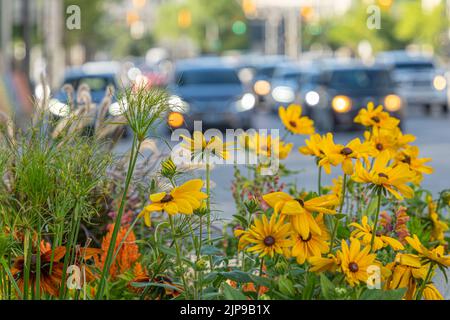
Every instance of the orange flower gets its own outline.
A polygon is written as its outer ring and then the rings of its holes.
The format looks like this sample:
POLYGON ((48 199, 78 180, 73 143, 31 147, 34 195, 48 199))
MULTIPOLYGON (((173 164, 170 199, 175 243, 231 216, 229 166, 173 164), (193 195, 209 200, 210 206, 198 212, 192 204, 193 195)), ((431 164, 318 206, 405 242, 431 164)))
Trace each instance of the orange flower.
MULTIPOLYGON (((139 258, 140 256, 138 245, 136 243, 136 239, 135 235, 133 231, 129 232, 128 237, 124 240, 128 229, 122 226, 119 230, 115 247, 114 252, 116 252, 119 245, 123 240, 123 244, 117 254, 116 258, 113 262, 110 269, 110 275, 113 277, 124 273, 129 270, 131 270, 139 258)), ((110 245, 111 238, 114 226, 112 225, 107 234, 103 239, 101 247, 103 251, 98 264, 100 269, 102 269, 105 261, 107 252, 110 245)))

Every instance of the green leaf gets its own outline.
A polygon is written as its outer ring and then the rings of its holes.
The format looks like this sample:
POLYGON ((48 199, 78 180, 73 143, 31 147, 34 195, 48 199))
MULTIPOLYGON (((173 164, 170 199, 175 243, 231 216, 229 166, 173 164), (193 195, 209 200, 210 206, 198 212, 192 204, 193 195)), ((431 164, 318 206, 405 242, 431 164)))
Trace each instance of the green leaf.
POLYGON ((334 298, 335 287, 333 283, 323 274, 320 274, 320 283, 322 295, 326 300, 330 300, 334 298))
POLYGON ((390 290, 386 290, 374 289, 370 290, 370 289, 364 291, 359 298, 361 300, 401 300, 405 293, 407 289, 405 288, 400 288, 402 289, 390 290))
POLYGON ((215 247, 210 245, 205 245, 207 246, 203 246, 201 252, 202 255, 207 255, 211 256, 214 255, 218 255, 222 254, 222 251, 219 249, 215 247))
POLYGON ((336 217, 334 218, 340 220, 341 220, 345 218, 346 217, 348 216, 345 214, 336 214, 332 216, 336 217))
POLYGON ((223 283, 223 286, 225 299, 230 300, 247 300, 247 297, 240 291, 232 287, 226 283, 223 283))
POLYGON ((227 279, 238 282, 243 283, 253 282, 251 277, 250 277, 248 273, 238 270, 233 270, 235 271, 225 272, 221 272, 220 274, 227 279))
POLYGON ((245 230, 248 226, 248 222, 245 217, 244 217, 240 215, 236 214, 232 216, 234 217, 234 218, 239 221, 240 224, 245 230))

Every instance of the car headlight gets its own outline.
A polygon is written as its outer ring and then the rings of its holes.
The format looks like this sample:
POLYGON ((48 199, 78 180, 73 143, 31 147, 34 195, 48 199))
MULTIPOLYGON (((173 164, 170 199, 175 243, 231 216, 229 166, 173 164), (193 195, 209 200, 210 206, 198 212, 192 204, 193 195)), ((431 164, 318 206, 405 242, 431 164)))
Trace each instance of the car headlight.
POLYGON ((237 111, 240 112, 250 110, 254 107, 256 103, 256 99, 254 95, 250 93, 247 93, 243 95, 241 99, 237 101, 236 106, 237 111))
POLYGON ((53 99, 49 101, 49 103, 48 107, 50 112, 54 115, 60 117, 67 117, 70 113, 70 107, 66 104, 63 103, 56 99, 53 99))
POLYGON ((320 95, 315 91, 310 91, 306 93, 305 98, 306 103, 311 106, 315 106, 319 103, 320 99, 320 95))
POLYGON ((168 101, 170 109, 175 112, 182 113, 187 113, 189 110, 189 104, 180 97, 175 95, 173 95, 169 97, 168 101))
POLYGON ((387 110, 391 112, 395 112, 401 109, 402 105, 402 102, 400 97, 394 94, 389 94, 391 95, 386 96, 384 100, 384 103, 387 110))
POLYGON ((447 85, 447 81, 445 77, 441 75, 438 75, 434 77, 433 81, 433 85, 436 90, 441 91, 445 89, 447 85))
POLYGON ((332 101, 332 107, 336 112, 341 113, 345 113, 350 111, 352 107, 352 102, 350 98, 346 96, 342 95, 338 95, 340 96, 335 96, 332 101))
POLYGON ((254 88, 255 93, 262 96, 267 95, 269 94, 271 90, 271 86, 269 82, 265 80, 260 80, 256 81, 253 88, 254 88))
POLYGON ((182 126, 184 122, 184 117, 181 113, 177 112, 171 112, 168 116, 167 122, 171 128, 177 128, 182 126))
POLYGON ((272 97, 278 102, 285 103, 289 103, 294 101, 295 97, 295 93, 293 89, 287 86, 278 86, 273 89, 272 93, 272 97))
POLYGON ((110 105, 108 110, 110 115, 115 116, 119 116, 123 114, 127 111, 128 107, 127 102, 126 100, 122 100, 121 102, 115 102, 110 105))

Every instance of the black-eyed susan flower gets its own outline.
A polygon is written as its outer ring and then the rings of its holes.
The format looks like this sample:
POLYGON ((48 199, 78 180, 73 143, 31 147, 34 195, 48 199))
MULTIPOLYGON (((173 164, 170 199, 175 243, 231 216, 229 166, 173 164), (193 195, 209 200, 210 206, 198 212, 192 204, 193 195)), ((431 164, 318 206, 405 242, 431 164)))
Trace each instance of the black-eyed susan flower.
POLYGON ((367 142, 361 143, 360 139, 356 138, 349 142, 347 145, 335 144, 332 135, 322 141, 321 145, 321 149, 324 154, 318 164, 324 168, 328 175, 331 173, 331 166, 336 166, 341 165, 344 172, 349 175, 353 174, 353 159, 359 159, 364 160, 367 164, 370 156, 374 153, 371 145, 367 142))
POLYGON ((429 217, 432 223, 432 228, 430 241, 438 241, 443 244, 445 244, 446 243, 445 238, 445 233, 449 228, 449 226, 444 222, 440 220, 439 215, 436 210, 437 208, 437 203, 433 201, 431 196, 427 196, 428 209, 429 217))
POLYGON ((263 196, 264 201, 273 208, 275 213, 280 213, 283 215, 288 215, 293 228, 297 232, 304 238, 308 238, 311 232, 313 232, 320 235, 322 231, 311 213, 335 214, 337 212, 333 209, 338 203, 338 199, 333 195, 326 195, 306 200, 295 198, 283 192, 273 192, 263 196))
POLYGON ((291 233, 291 228, 290 224, 284 222, 284 218, 274 213, 269 220, 264 214, 261 219, 256 218, 248 230, 235 230, 235 236, 239 237, 239 248, 243 249, 244 247, 249 252, 255 253, 262 257, 266 256, 273 257, 276 253, 281 255, 290 256, 289 249, 292 245, 292 240, 290 239, 291 233))
POLYGON ((395 159, 396 164, 400 163, 404 163, 408 165, 410 169, 416 173, 417 177, 417 183, 421 183, 424 174, 433 174, 433 168, 425 164, 433 160, 430 158, 419 158, 419 148, 416 146, 411 146, 407 145, 396 154, 395 159))
POLYGON ((213 156, 224 159, 228 159, 230 154, 229 148, 234 144, 232 142, 224 143, 218 136, 214 136, 207 140, 201 131, 194 131, 192 138, 182 135, 183 141, 181 145, 186 150, 190 151, 192 158, 198 157, 213 156))
POLYGON ((321 235, 311 232, 307 238, 302 237, 302 235, 296 232, 293 233, 293 239, 292 256, 296 257, 297 263, 302 264, 308 259, 315 256, 320 256, 325 253, 329 251, 329 246, 328 242, 330 238, 329 232, 328 231, 323 220, 323 215, 319 214, 315 219, 321 231, 321 235))
POLYGON ((395 166, 393 164, 389 165, 390 157, 389 152, 385 151, 377 156, 371 168, 367 169, 363 167, 362 163, 357 162, 355 168, 355 172, 352 177, 355 182, 362 183, 369 183, 382 188, 392 194, 396 198, 400 200, 403 199, 402 195, 407 198, 411 198, 414 193, 413 189, 406 184, 414 180, 415 174, 409 168, 407 164, 399 164, 395 166))
POLYGON ((387 264, 387 267, 391 270, 391 274, 386 281, 385 284, 386 289, 390 290, 402 288, 408 288, 403 299, 409 300, 413 299, 416 292, 417 284, 418 280, 425 280, 428 268, 428 266, 422 264, 419 257, 416 255, 410 254, 398 253, 395 258, 394 262, 387 264))
POLYGON ((416 234, 411 237, 406 237, 406 240, 413 249, 418 253, 420 257, 429 262, 431 262, 445 268, 450 266, 450 255, 445 255, 444 246, 440 245, 435 248, 431 249, 427 249, 420 241, 416 234))
POLYGON ((378 107, 375 107, 374 102, 369 102, 366 108, 361 109, 357 115, 354 120, 355 123, 359 123, 366 127, 391 128, 397 127, 400 121, 395 118, 390 116, 388 112, 383 111, 383 106, 379 105, 378 107))
POLYGON ((305 139, 305 144, 307 145, 299 147, 299 152, 305 155, 314 156, 319 159, 323 157, 324 155, 323 151, 321 149, 322 140, 326 139, 327 136, 330 136, 332 139, 332 135, 333 134, 329 133, 323 137, 319 134, 314 134, 309 137, 309 139, 305 139))
POLYGON ((370 254, 370 246, 366 246, 361 249, 361 244, 359 240, 352 238, 350 241, 350 247, 345 240, 342 240, 341 245, 341 250, 337 252, 337 254, 341 262, 340 266, 341 270, 344 274, 348 283, 352 286, 354 286, 362 282, 366 283, 369 275, 367 271, 368 267, 374 265, 376 256, 375 254, 370 254))
POLYGON ((144 218, 145 223, 149 226, 151 225, 150 214, 152 212, 159 211, 163 211, 171 215, 178 214, 193 214, 193 211, 201 206, 202 200, 207 198, 207 194, 202 192, 201 191, 204 182, 200 179, 194 179, 186 182, 180 186, 174 188, 169 192, 162 192, 150 195, 149 200, 150 198, 151 203, 143 209, 139 216, 144 218))
POLYGON ((311 265, 310 271, 313 272, 319 273, 327 271, 335 272, 336 271, 340 268, 341 261, 340 261, 339 257, 336 256, 332 254, 328 254, 327 257, 315 256, 309 257, 308 261, 311 265))
POLYGON ((314 123, 311 119, 306 116, 302 116, 302 107, 299 105, 290 104, 287 109, 281 106, 279 108, 279 116, 282 122, 288 131, 294 134, 298 134, 309 135, 314 133, 315 131, 314 127, 314 123))
POLYGON ((443 296, 441 294, 435 286, 431 283, 430 283, 426 285, 423 291, 423 296, 425 300, 444 300, 443 296))
POLYGON ((269 158, 270 157, 276 157, 281 160, 285 159, 290 153, 292 149, 293 145, 292 143, 287 143, 283 141, 278 137, 270 135, 261 135, 256 132, 253 134, 245 134, 240 137, 241 144, 247 149, 257 154, 257 155, 269 158))
MULTIPOLYGON (((373 226, 369 225, 367 216, 363 216, 362 219, 361 224, 354 222, 349 225, 355 228, 355 230, 351 232, 351 236, 361 240, 364 245, 370 245, 372 240, 373 226)), ((375 236, 373 246, 373 250, 376 251, 388 246, 392 247, 393 250, 403 250, 404 248, 401 242, 391 237, 382 234, 378 232, 375 236)))

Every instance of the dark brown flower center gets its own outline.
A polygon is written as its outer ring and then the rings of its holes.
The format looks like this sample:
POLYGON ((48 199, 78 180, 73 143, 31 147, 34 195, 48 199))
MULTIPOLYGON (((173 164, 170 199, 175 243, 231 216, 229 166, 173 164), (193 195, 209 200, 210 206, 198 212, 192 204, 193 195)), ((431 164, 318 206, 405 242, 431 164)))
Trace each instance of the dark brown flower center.
POLYGON ((411 163, 411 157, 407 155, 406 154, 402 162, 405 163, 406 163, 410 165, 411 163))
POLYGON ((376 145, 376 149, 380 151, 384 150, 383 149, 383 145, 381 143, 377 143, 376 145))
POLYGON ((356 273, 354 272, 358 272, 359 268, 358 264, 354 262, 350 262, 348 268, 349 266, 350 271, 356 273))
POLYGON ((371 118, 375 123, 379 123, 380 122, 380 118, 377 116, 375 116, 371 118))
POLYGON ((263 241, 266 246, 271 246, 275 244, 275 238, 271 236, 266 236, 268 237, 265 237, 263 241))
POLYGON ((311 231, 308 235, 308 236, 305 240, 300 234, 299 237, 303 242, 307 242, 311 240, 312 238, 312 234, 311 231))
POLYGON ((289 124, 293 127, 295 128, 297 126, 296 122, 292 121, 289 121, 289 124))
POLYGON ((171 194, 166 194, 161 200, 160 202, 163 203, 169 202, 173 200, 173 196, 169 195, 171 194))
POLYGON ((346 147, 342 149, 340 153, 345 156, 347 156, 351 154, 352 153, 353 153, 352 149, 347 147, 346 147))
POLYGON ((294 199, 303 207, 304 207, 304 201, 302 199, 296 198, 298 199, 294 199))
POLYGON ((381 177, 388 179, 389 179, 388 175, 384 173, 378 173, 378 176, 381 177))

